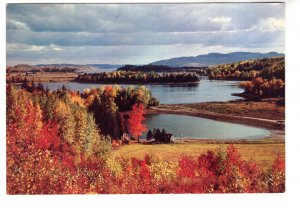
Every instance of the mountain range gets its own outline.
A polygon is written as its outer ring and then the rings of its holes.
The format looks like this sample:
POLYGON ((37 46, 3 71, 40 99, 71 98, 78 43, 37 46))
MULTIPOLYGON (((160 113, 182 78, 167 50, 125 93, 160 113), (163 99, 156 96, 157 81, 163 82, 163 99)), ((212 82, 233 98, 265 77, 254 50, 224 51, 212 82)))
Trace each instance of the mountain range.
MULTIPOLYGON (((172 67, 203 67, 230 63, 253 59, 258 59, 276 57, 284 56, 284 53, 272 52, 265 53, 253 52, 232 52, 224 54, 220 53, 211 53, 195 56, 189 56, 173 58, 162 60, 156 61, 149 64, 150 65, 160 65, 172 67)), ((107 69, 111 70, 119 68, 124 65, 108 64, 87 64, 83 65, 75 64, 39 64, 35 66, 43 66, 47 65, 58 66, 77 66, 90 68, 97 69, 107 69)))
POLYGON ((178 67, 189 66, 196 67, 211 66, 215 65, 231 63, 246 60, 255 59, 268 58, 275 57, 284 56, 284 54, 275 52, 262 53, 256 52, 234 52, 225 54, 219 53, 211 53, 202 55, 186 57, 180 57, 163 60, 158 61, 150 63, 150 65, 163 65, 173 67, 178 67))

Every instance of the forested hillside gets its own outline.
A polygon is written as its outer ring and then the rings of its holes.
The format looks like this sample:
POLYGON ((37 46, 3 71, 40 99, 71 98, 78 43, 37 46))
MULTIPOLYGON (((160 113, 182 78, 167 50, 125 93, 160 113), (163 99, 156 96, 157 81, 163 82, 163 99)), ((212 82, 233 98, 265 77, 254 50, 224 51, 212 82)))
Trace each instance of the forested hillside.
POLYGON ((70 66, 64 65, 60 66, 56 65, 41 65, 41 66, 22 64, 18 64, 20 65, 11 66, 7 67, 6 71, 8 74, 11 73, 24 73, 28 72, 32 73, 39 72, 75 72, 79 69, 78 68, 77 66, 70 66))
POLYGON ((285 57, 277 57, 275 58, 268 58, 242 61, 228 64, 221 65, 210 67, 208 71, 210 74, 210 79, 236 80, 250 80, 256 77, 261 77, 265 79, 271 79, 273 78, 285 80, 285 57))
POLYGON ((216 66, 209 68, 210 79, 225 80, 250 80, 241 83, 241 87, 245 88, 245 95, 252 95, 255 97, 263 98, 264 97, 285 97, 285 61, 284 57, 277 57, 275 58, 269 58, 254 60, 249 60, 240 62, 223 65, 216 66))

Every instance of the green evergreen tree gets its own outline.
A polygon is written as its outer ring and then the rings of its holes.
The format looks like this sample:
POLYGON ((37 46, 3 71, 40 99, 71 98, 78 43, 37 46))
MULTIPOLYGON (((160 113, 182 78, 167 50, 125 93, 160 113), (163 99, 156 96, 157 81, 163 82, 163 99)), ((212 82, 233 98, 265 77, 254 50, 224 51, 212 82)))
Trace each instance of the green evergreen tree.
POLYGON ((149 129, 146 135, 146 139, 149 140, 153 138, 153 134, 151 130, 149 129))

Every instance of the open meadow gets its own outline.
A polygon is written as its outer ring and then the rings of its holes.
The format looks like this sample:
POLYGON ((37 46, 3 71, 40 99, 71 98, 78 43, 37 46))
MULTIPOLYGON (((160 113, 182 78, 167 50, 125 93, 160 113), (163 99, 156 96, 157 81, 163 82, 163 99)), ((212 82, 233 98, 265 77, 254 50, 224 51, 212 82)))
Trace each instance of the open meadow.
POLYGON ((231 142, 211 142, 202 140, 202 142, 191 142, 187 143, 183 139, 181 144, 179 139, 179 142, 174 144, 163 144, 149 145, 137 144, 125 145, 114 150, 113 151, 113 155, 117 157, 133 157, 143 159, 147 153, 148 154, 156 156, 163 160, 175 162, 182 156, 190 156, 196 158, 200 155, 205 154, 209 150, 216 152, 222 151, 224 152, 230 143, 235 146, 241 157, 246 160, 253 160, 260 166, 265 169, 270 168, 279 154, 285 160, 285 143, 280 141, 276 143, 269 142, 266 140, 262 140, 251 142, 245 142, 239 143, 231 142))

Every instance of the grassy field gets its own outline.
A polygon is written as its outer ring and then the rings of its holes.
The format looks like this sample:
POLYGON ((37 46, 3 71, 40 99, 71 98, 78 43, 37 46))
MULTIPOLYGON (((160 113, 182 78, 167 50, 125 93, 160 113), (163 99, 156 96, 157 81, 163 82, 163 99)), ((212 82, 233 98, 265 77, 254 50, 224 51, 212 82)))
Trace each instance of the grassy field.
MULTIPOLYGON (((199 143, 179 144, 165 144, 147 145, 139 144, 125 145, 118 148, 113 151, 114 155, 117 156, 131 157, 142 158, 147 154, 151 154, 156 155, 160 157, 164 160, 177 161, 180 156, 184 154, 192 156, 197 157, 201 154, 205 153, 209 150, 217 151, 220 149, 224 149, 225 152, 228 145, 229 144, 219 143, 212 144, 208 143, 198 142, 199 143)), ((256 161, 262 168, 267 168, 271 167, 273 162, 277 156, 278 153, 281 157, 285 158, 285 145, 282 141, 282 143, 257 143, 237 144, 233 144, 238 150, 242 158, 248 160, 252 159, 256 161)))
POLYGON ((204 103, 184 104, 174 104, 170 105, 166 104, 160 106, 161 108, 168 109, 179 109, 187 111, 200 112, 210 112, 220 114, 249 117, 269 119, 280 120, 284 120, 285 116, 285 106, 276 104, 276 102, 281 99, 275 98, 271 98, 269 99, 264 99, 260 101, 243 101, 245 100, 240 101, 220 102, 208 102, 204 103))
POLYGON ((281 105, 276 105, 277 97, 272 99, 265 99, 257 102, 253 101, 242 101, 220 102, 203 103, 195 104, 187 104, 188 107, 195 109, 199 111, 208 111, 223 114, 227 114, 241 116, 253 117, 269 119, 280 120, 284 120, 285 116, 285 107, 281 105))

